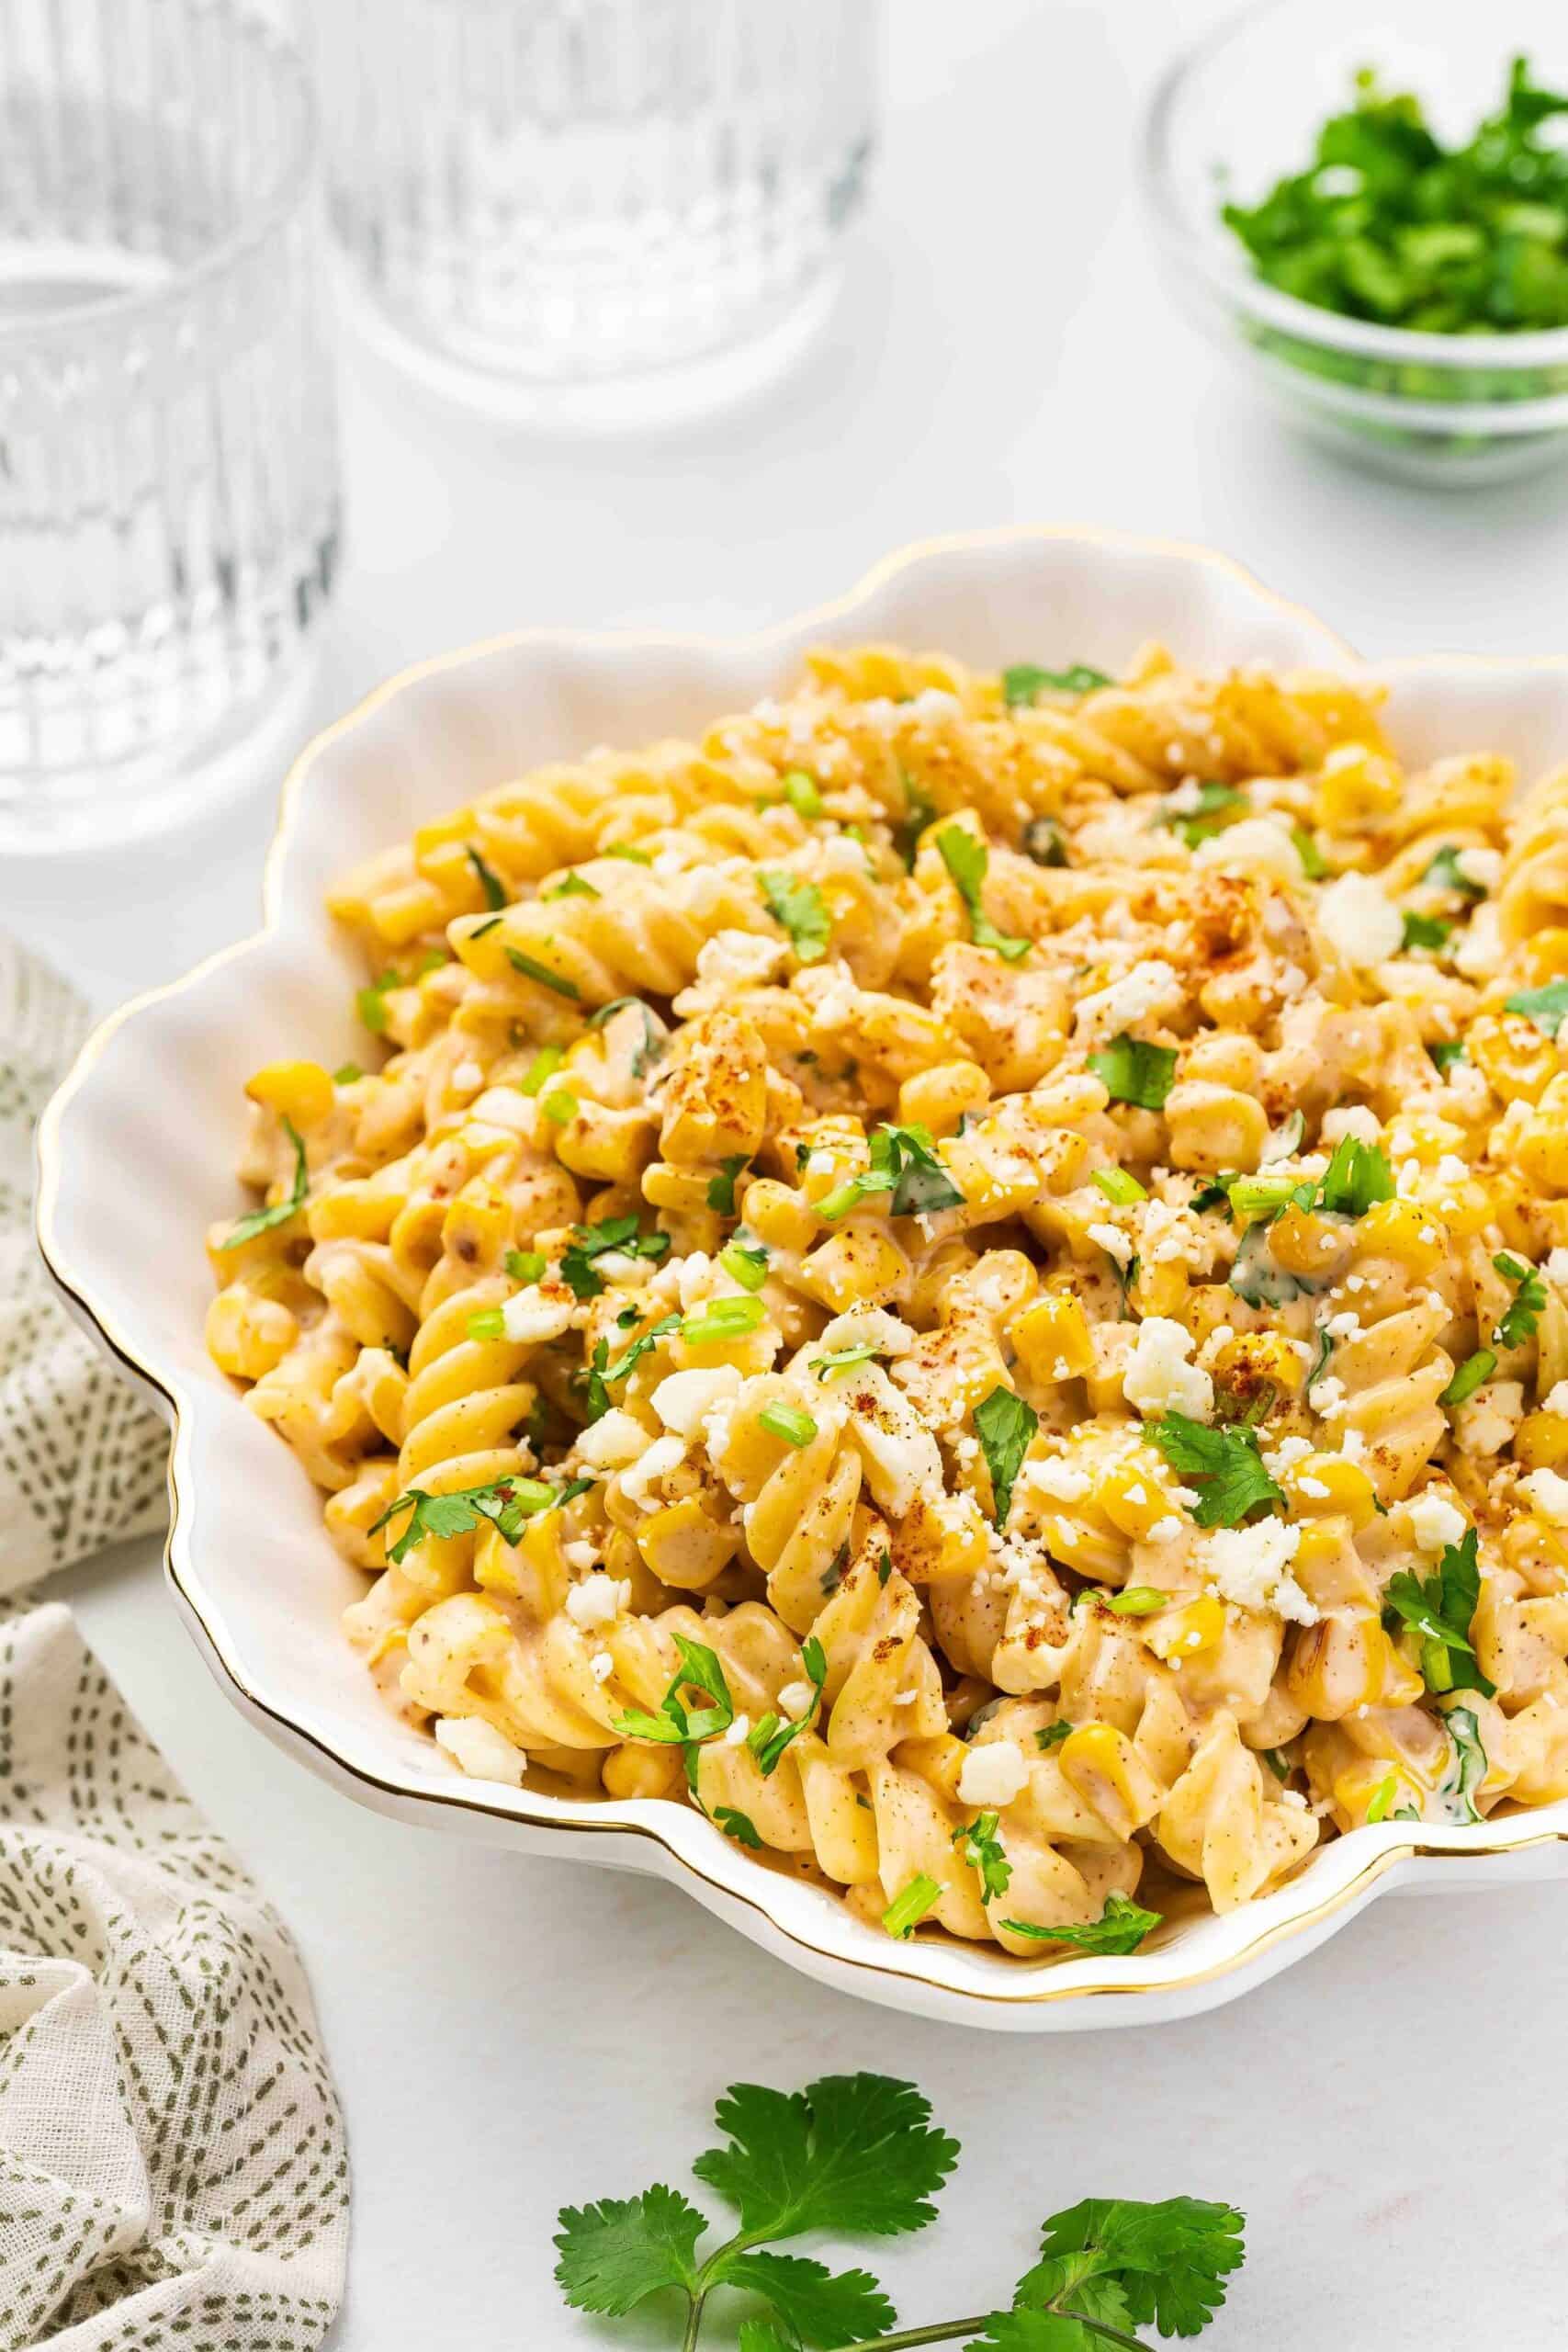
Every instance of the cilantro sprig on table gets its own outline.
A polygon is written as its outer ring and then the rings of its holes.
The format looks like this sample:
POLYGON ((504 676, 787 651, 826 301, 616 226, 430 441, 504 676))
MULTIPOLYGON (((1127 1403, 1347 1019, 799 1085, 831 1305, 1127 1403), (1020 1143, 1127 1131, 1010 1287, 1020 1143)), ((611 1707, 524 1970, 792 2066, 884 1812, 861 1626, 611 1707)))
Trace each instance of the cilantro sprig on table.
POLYGON ((732 2210, 739 2225, 732 2235, 700 2254, 710 2216, 679 2190, 660 2182, 634 2196, 560 2210, 556 2280, 571 2308, 619 2318, 660 2296, 684 2352, 714 2340, 715 2296, 745 2296, 753 2309, 739 2318, 739 2352, 796 2352, 801 2346, 886 2352, 967 2338, 970 2352, 1093 2352, 1106 2344, 1141 2352, 1147 2341, 1131 2331, 1152 2324, 1164 2336, 1199 2335, 1225 2299, 1227 2278, 1244 2261, 1243 2216, 1229 2206, 1182 2197, 1152 2203, 1092 2198, 1050 2216, 1043 2226, 1040 2259, 1019 2278, 1008 2307, 894 2333, 895 2308, 876 2278, 860 2267, 836 2272, 818 2260, 769 2249, 810 2232, 860 2239, 911 2234, 936 2218, 935 2199, 958 2158, 958 2143, 931 2123, 930 2104, 911 2083, 863 2074, 820 2077, 793 2095, 754 2084, 733 2085, 717 2102, 715 2121, 726 2143, 700 2154, 691 2170, 732 2210))

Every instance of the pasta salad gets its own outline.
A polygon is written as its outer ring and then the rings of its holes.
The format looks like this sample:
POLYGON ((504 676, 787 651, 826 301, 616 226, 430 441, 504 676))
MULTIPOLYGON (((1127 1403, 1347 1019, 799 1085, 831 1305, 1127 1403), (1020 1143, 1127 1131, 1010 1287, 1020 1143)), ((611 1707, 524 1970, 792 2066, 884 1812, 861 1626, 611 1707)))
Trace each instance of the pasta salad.
POLYGON ((1457 1824, 1568 1795, 1568 772, 1517 796, 1507 762, 1467 752, 1406 775, 1382 731, 1375 686, 1327 673, 1192 675, 1153 648, 1122 678, 1021 662, 997 674, 879 646, 812 654, 796 686, 685 741, 542 768, 433 824, 348 879, 332 903, 367 958, 359 1008, 378 1068, 280 1061, 255 1073, 243 1174, 265 1204, 211 1233, 210 1351, 320 1486, 336 1545, 371 1580, 345 1623, 383 1690, 468 1775, 697 1806, 732 1840, 830 1889, 893 1936, 935 1928, 1029 1957, 1135 1950, 1188 1888, 1224 1912, 1277 1885, 1325 1838, 1386 1820, 1457 1824))

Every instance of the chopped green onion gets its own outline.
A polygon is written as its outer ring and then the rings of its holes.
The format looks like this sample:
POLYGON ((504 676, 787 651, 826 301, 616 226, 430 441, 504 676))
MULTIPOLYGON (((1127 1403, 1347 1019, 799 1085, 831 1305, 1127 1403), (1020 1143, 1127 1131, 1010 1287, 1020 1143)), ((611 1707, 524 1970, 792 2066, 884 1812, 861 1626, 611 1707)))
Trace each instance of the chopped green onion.
POLYGON ((536 959, 509 946, 505 950, 509 961, 519 973, 558 994, 575 1001, 581 1000, 581 991, 576 983, 536 959))
POLYGON ((797 1450, 809 1445, 818 1433, 818 1425, 812 1416, 802 1409, 781 1404, 773 1404, 764 1408, 758 1416, 759 1425, 797 1450))
POLYGON ((467 1326, 468 1338, 474 1340, 498 1340, 505 1337, 504 1318, 502 1309, 492 1308, 477 1311, 468 1317, 467 1326))
POLYGON ((519 1086, 525 1095, 536 1097, 546 1081, 563 1064, 565 1057, 564 1048, 547 1044, 537 1051, 519 1086))
POLYGON ((722 1297, 705 1301, 701 1310, 685 1317, 681 1326, 681 1338, 689 1344, 702 1344, 742 1336, 761 1327, 766 1314, 761 1299, 722 1297))
POLYGON ((926 1873, 919 1873, 909 1881, 883 1915, 882 1924, 889 1934, 901 1939, 908 1939, 917 1924, 925 1918, 941 1900, 943 1891, 940 1883, 926 1873))
POLYGON ((1129 1205, 1147 1197, 1146 1189, 1126 1170, 1119 1168, 1092 1170, 1091 1180, 1108 1200, 1117 1205, 1129 1205))
POLYGON ((540 1110, 551 1123, 560 1127, 567 1125, 577 1116, 580 1106, 576 1096, 564 1088, 557 1088, 540 1097, 540 1110))
POLYGON ((812 820, 821 816, 823 809, 822 798, 817 784, 810 775, 802 769, 793 769, 785 774, 782 780, 784 796, 790 805, 802 819, 812 820))
POLYGON ((505 1255, 504 1267, 507 1274, 523 1284, 535 1284, 542 1279, 547 1268, 547 1261, 543 1252, 509 1250, 505 1255))
POLYGON ((1150 1587, 1134 1586, 1124 1589, 1110 1597, 1109 1605, 1113 1613, 1129 1616, 1144 1616, 1155 1614, 1168 1605, 1170 1596, 1164 1591, 1150 1587))
POLYGON ((732 1242, 720 1253, 719 1263, 747 1292, 755 1292, 761 1288, 767 1277, 768 1255, 765 1250, 745 1246, 738 1242, 732 1242))
POLYGON ((1457 1406, 1466 1401, 1490 1378, 1496 1369, 1497 1358, 1492 1351, 1483 1349, 1473 1353, 1460 1365, 1447 1387, 1438 1395, 1438 1403, 1448 1406, 1457 1406))

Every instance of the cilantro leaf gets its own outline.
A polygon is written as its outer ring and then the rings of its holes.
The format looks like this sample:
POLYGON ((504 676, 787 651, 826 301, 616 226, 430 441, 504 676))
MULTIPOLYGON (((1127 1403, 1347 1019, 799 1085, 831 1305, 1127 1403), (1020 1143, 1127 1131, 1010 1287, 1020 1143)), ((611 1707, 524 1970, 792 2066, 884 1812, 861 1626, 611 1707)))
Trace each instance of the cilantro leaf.
POLYGON ((868 1142, 870 1166, 836 1187, 814 1204, 818 1215, 832 1222, 850 1212, 863 1197, 890 1191, 889 1215, 931 1214, 964 1204, 965 1197, 950 1174, 930 1131, 921 1125, 883 1125, 874 1130, 868 1142))
POLYGON ((1381 1147, 1364 1144, 1352 1136, 1346 1136, 1337 1144, 1317 1186, 1317 1205, 1327 1212, 1359 1218, 1376 1204, 1394 1198, 1394 1182, 1392 1168, 1381 1147))
POLYGON ((1514 1286, 1515 1295, 1493 1334, 1495 1342, 1506 1348, 1518 1347, 1535 1336, 1539 1320, 1547 1305, 1547 1290, 1539 1272, 1506 1252, 1493 1256, 1494 1269, 1514 1286))
POLYGON ((1115 2275, 1100 2268, 1098 2249, 1086 2249, 1043 2259, 1021 2278, 1014 2290, 1014 2309, 1061 2310, 1073 2315, 1102 2321, 1113 2327, 1126 2328, 1131 2321, 1123 2289, 1115 2275))
POLYGON ((1290 837, 1301 859, 1304 878, 1310 881, 1323 881, 1329 874, 1329 867, 1314 833, 1303 825, 1296 824, 1290 827, 1290 837))
POLYGON ((1518 991, 1505 1000, 1505 1011, 1527 1017, 1550 1038, 1555 1040, 1568 1013, 1568 979, 1559 979, 1540 987, 1518 991))
POLYGON ((400 1493, 367 1531, 373 1535, 406 1511, 411 1513, 401 1534, 386 1547, 386 1557, 396 1566, 417 1545, 429 1539, 448 1539, 472 1531, 485 1521, 494 1526, 510 1546, 518 1542, 524 1519, 540 1510, 556 1507, 581 1487, 561 1490, 542 1481, 512 1475, 474 1487, 434 1495, 415 1486, 400 1493))
POLYGON ((895 2323, 896 2310, 874 2278, 862 2268, 834 2275, 821 2261, 752 2249, 725 2256, 715 2267, 715 2278, 736 2289, 759 2293, 768 2301, 786 2331, 784 2343, 824 2346, 852 2345, 884 2333, 895 2323))
POLYGON ((1201 1498, 1192 1513, 1201 1528, 1236 1527, 1260 1504, 1285 1500, 1282 1492, 1262 1461, 1255 1430, 1246 1427, 1211 1428, 1174 1410, 1145 1425, 1145 1432, 1183 1481, 1197 1482, 1201 1498))
POLYGON ((1007 1890, 1012 1872, 998 1834, 999 1816, 996 1810, 980 1813, 972 1822, 953 1831, 951 1841, 959 1850, 960 1858, 979 1872, 981 1879, 981 1899, 984 1906, 1007 1890))
POLYGON ((1111 1040, 1107 1046, 1088 1056, 1088 1068, 1104 1082, 1111 1100, 1155 1111, 1162 1110, 1173 1084, 1179 1055, 1178 1049, 1138 1040, 1124 1032, 1111 1040))
POLYGON ((749 1849, 761 1850, 762 1839, 750 1817, 738 1808, 721 1804, 714 1807, 711 1817, 725 1834, 749 1849))
POLYGON ((733 1702, 721 1661, 712 1648, 677 1634, 674 1638, 681 1663, 665 1691, 657 1717, 639 1710, 627 1711, 613 1720, 612 1726, 620 1736, 669 1745, 695 1745, 726 1730, 734 1719, 733 1702), (689 1711, 682 1695, 687 1688, 695 1688, 714 1702, 709 1708, 689 1711))
POLYGON ((1039 1416, 1026 1401, 1006 1385, 998 1385, 974 1409, 974 1422, 992 1484, 995 1525, 1004 1527, 1010 1513, 1014 1486, 1024 1457, 1039 1426, 1039 1416))
POLYGON ((1034 1736, 1037 1747, 1043 1751, 1047 1751, 1071 1736, 1077 1726, 1069 1720, 1063 1718, 1049 1725, 1036 1729, 1034 1736))
POLYGON ((639 1234, 639 1218, 635 1213, 572 1229, 572 1239, 560 1261, 559 1273, 579 1299, 590 1299, 602 1294, 605 1286, 592 1261, 613 1251, 658 1261, 669 1253, 671 1237, 661 1232, 639 1234))
POLYGON ((1455 1065, 1465 1061, 1466 1057, 1463 1041, 1455 1039, 1438 1041, 1427 1046, 1427 1052, 1436 1069, 1444 1076, 1455 1065))
POLYGON ((642 1017, 644 1035, 642 1044, 634 1050, 630 1065, 632 1076, 645 1077, 650 1066, 662 1059, 668 1042, 666 1034, 650 1009, 642 999, 634 995, 622 995, 598 1008, 588 1019, 587 1027, 591 1031, 602 1028, 617 1013, 630 1007, 636 1006, 642 1017))
POLYGON ((1068 863, 1066 840, 1060 824, 1052 817, 1043 816, 1032 820, 1025 826, 1021 840, 1022 852, 1033 862, 1047 868, 1065 868, 1068 863))
POLYGON ((676 2190, 657 2184, 633 2199, 604 2200, 581 2208, 562 2208, 554 2242, 559 2256, 554 2276, 567 2301, 574 2310, 623 2317, 649 2295, 673 2286, 691 2290, 695 2280, 695 2245, 707 2225, 706 2217, 676 2190))
POLYGON ((539 892, 540 901, 550 901, 577 895, 597 899, 602 895, 594 886, 574 871, 569 871, 561 881, 539 892))
POLYGON ((1050 2218, 1044 2225, 1043 2254, 1049 2259, 1093 2253, 1101 2271, 1115 2276, 1134 2326, 1153 2323, 1164 2335, 1200 2334, 1226 2297, 1225 2278, 1246 2257, 1241 2237, 1245 2217, 1230 2207, 1183 2197, 1150 2203, 1119 2199, 1088 2199, 1050 2218))
POLYGON ((984 2323, 984 2334, 965 2346, 965 2352, 1101 2352, 1106 2340, 1072 2314, 1028 2306, 991 2313, 984 2323))
POLYGON ((957 2143, 930 2124, 930 2104, 913 2085, 874 2075, 823 2076, 792 2096, 756 2085, 734 2085, 718 2103, 715 2120, 729 2143, 701 2154, 692 2169, 737 2210, 748 2235, 782 2238, 820 2229, 841 2234, 896 2235, 920 2229, 936 2216, 931 2199, 941 2188, 958 2154, 957 2143))
POLYGON ((1454 927, 1451 922, 1408 910, 1403 911, 1403 927, 1400 953, 1406 955, 1416 950, 1440 951, 1446 944, 1454 927))
POLYGON ((280 1122, 295 1151, 295 1170, 290 1195, 286 1201, 254 1211, 239 1220, 217 1248, 225 1252, 242 1246, 262 1233, 289 1221, 304 1204, 310 1184, 305 1144, 287 1114, 280 1122))
POLYGON ((1136 1951, 1146 1935, 1161 1923, 1162 1915, 1145 1909, 1127 1897, 1114 1891, 1107 1896, 1100 1920, 1081 1924, 1045 1927, 1008 1918, 1001 1923, 1009 1931, 1034 1940, 1069 1944, 1083 1951, 1109 1955, 1127 1955, 1136 1951))
POLYGON ((972 941, 976 946, 996 952, 1007 962, 1017 962, 1029 954, 1031 941, 1002 933, 984 913, 981 894, 988 867, 989 851, 986 842, 957 824, 946 826, 937 836, 936 847, 968 913, 972 941))
POLYGON ((813 1634, 802 1644, 802 1663, 814 1691, 811 1704, 800 1717, 791 1720, 771 1712, 761 1718, 749 1734, 747 1744, 764 1779, 773 1775, 789 1745, 816 1723, 820 1710, 828 1667, 826 1653, 820 1641, 813 1634))
POLYGON ((1042 690, 1050 690, 1081 695, 1115 684, 1109 675, 1086 664, 1075 664, 1061 672, 1028 663, 1017 663, 1005 668, 1000 674, 1005 702, 1009 707, 1032 704, 1042 690))
POLYGON ((1221 832, 1226 816, 1249 806, 1247 795, 1223 782, 1207 781, 1199 785, 1196 794, 1168 795, 1153 825, 1173 830, 1190 850, 1197 848, 1201 842, 1221 832))
POLYGON ((389 1023, 385 998, 390 990, 406 985, 404 978, 394 969, 389 968, 356 991, 355 1000, 357 1013, 363 1026, 373 1035, 383 1035, 389 1023))
POLYGON ((482 890, 487 909, 492 912, 504 910, 508 903, 505 887, 477 848, 468 844, 466 854, 482 890))
POLYGON ((1470 1636, 1471 1627, 1480 1599, 1480 1574, 1477 1555, 1477 1531, 1472 1526, 1458 1545, 1446 1546, 1434 1575, 1423 1580, 1408 1571, 1396 1572, 1383 1592, 1383 1625, 1388 1632, 1411 1631, 1419 1638, 1422 1672, 1429 1689, 1437 1692, 1472 1687, 1491 1697, 1495 1689, 1480 1671, 1470 1636))
POLYGON ((758 885, 769 913, 789 935, 798 963, 807 966, 824 958, 830 936, 830 919, 818 886, 782 870, 758 873, 758 885))
POLYGON ((720 1173, 709 1179, 705 1193, 705 1205, 721 1216, 732 1216, 736 1213, 735 1186, 738 1176, 750 1163, 750 1155, 741 1153, 724 1158, 720 1162, 720 1173))

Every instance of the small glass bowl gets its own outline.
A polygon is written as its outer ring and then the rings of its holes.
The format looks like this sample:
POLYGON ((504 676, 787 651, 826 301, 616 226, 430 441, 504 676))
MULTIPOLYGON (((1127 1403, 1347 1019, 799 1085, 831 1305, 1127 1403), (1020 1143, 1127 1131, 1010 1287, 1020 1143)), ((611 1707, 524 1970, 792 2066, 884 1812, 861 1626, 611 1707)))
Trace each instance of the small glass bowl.
POLYGON ((1377 326, 1303 302, 1262 282, 1219 209, 1229 198, 1255 202, 1280 175, 1304 167, 1322 121, 1352 103, 1355 72, 1371 65, 1388 89, 1414 89, 1440 136, 1463 139, 1499 104, 1512 58, 1526 55, 1538 81, 1568 87, 1568 11, 1560 0, 1509 0, 1483 8, 1474 0, 1384 0, 1371 22, 1366 0, 1270 0, 1229 20, 1175 61, 1152 93, 1142 135, 1139 173, 1153 227, 1181 307, 1293 424, 1382 473, 1429 484, 1462 485, 1512 478, 1568 456, 1568 330, 1453 335, 1377 326))

